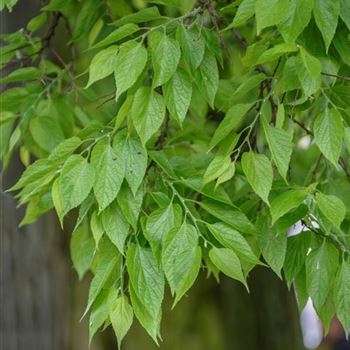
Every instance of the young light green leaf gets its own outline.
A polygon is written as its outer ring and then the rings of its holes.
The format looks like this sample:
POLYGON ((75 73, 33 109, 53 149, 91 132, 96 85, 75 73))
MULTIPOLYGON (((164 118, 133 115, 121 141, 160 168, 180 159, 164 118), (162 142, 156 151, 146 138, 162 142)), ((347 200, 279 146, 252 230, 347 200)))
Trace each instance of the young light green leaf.
POLYGON ((230 166, 231 164, 231 160, 230 155, 220 154, 219 152, 214 158, 209 165, 203 177, 202 184, 204 185, 216 179, 222 175, 230 166))
POLYGON ((179 68, 174 74, 172 78, 168 83, 163 86, 163 90, 167 108, 172 116, 181 124, 185 118, 190 105, 192 94, 192 83, 187 73, 183 70, 179 68))
POLYGON ((120 348, 123 339, 129 330, 132 324, 133 320, 133 310, 127 299, 125 295, 121 295, 118 299, 111 303, 111 308, 109 314, 113 329, 117 337, 118 347, 120 348))
POLYGON ((140 247, 139 245, 131 244, 128 249, 126 257, 127 267, 130 280, 133 290, 148 312, 152 315, 156 315, 159 313, 164 295, 164 276, 155 257, 150 249, 140 247))
POLYGON ((320 61, 316 58, 310 54, 304 49, 301 47, 298 55, 296 58, 295 67, 299 80, 304 91, 307 96, 311 95, 318 91, 321 85, 321 73, 322 67, 320 61))
POLYGON ((343 326, 346 333, 349 331, 350 327, 350 269, 350 265, 349 261, 343 260, 341 267, 339 269, 335 280, 333 292, 333 298, 336 310, 337 315, 343 326))
POLYGON ((316 196, 316 201, 317 205, 323 214, 332 224, 338 228, 340 228, 340 226, 345 217, 346 209, 344 204, 341 199, 336 196, 332 195, 326 195, 320 192, 318 192, 316 196))
POLYGON ((259 58, 257 62, 257 64, 262 64, 273 61, 280 57, 286 53, 290 52, 294 52, 298 50, 297 46, 295 44, 291 43, 281 43, 264 52, 259 58))
POLYGON ((269 204, 268 197, 272 186, 273 178, 273 172, 271 164, 269 160, 265 155, 261 154, 257 154, 253 152, 245 152, 242 157, 242 167, 243 171, 246 176, 249 183, 252 187, 255 192, 263 199, 263 201, 269 204))
POLYGON ((176 40, 169 38, 164 32, 158 44, 152 53, 152 61, 154 72, 152 86, 155 87, 162 85, 167 82, 171 79, 175 72, 180 59, 181 53, 179 44, 176 40))
POLYGON ((70 252, 73 265, 78 274, 80 280, 89 269, 91 265, 93 258, 95 250, 95 243, 93 237, 90 233, 88 229, 88 225, 86 224, 81 226, 73 232, 70 243, 70 252))
POLYGON ((309 193, 307 189, 293 189, 285 192, 280 195, 274 199, 271 203, 271 209, 270 207, 272 218, 272 224, 274 224, 278 219, 291 210, 299 206, 305 200, 309 193))
POLYGON ((84 200, 89 194, 92 188, 94 180, 94 174, 93 170, 90 165, 85 158, 79 155, 71 155, 64 164, 61 172, 60 179, 61 197, 64 215, 68 213, 72 209, 76 207, 84 201, 84 200))
POLYGON ((91 216, 90 223, 91 230, 95 241, 96 246, 98 246, 99 242, 102 237, 104 233, 104 229, 102 223, 101 216, 98 216, 98 215, 97 211, 94 211, 91 216))
POLYGON ((161 18, 157 5, 152 7, 148 7, 126 16, 124 16, 113 23, 113 24, 117 26, 121 26, 127 23, 141 23, 150 21, 155 20, 161 18))
POLYGON ((338 19, 340 12, 340 0, 314 0, 313 12, 316 24, 320 31, 324 40, 327 52, 335 33, 338 23, 338 19))
POLYGON ((115 68, 118 50, 118 46, 111 46, 97 53, 92 60, 90 64, 89 71, 89 80, 86 87, 87 88, 97 81, 103 79, 113 73, 115 68))
POLYGON ((228 225, 219 221, 218 223, 207 225, 210 231, 218 242, 222 244, 225 248, 229 248, 233 250, 240 258, 250 263, 259 264, 259 260, 254 253, 251 247, 243 236, 237 231, 228 225))
POLYGON ((313 7, 313 0, 295 0, 291 2, 291 6, 288 12, 288 15, 286 19, 278 25, 278 28, 283 37, 286 42, 294 42, 302 32, 311 20, 312 11, 313 7))
POLYGON ((141 74, 145 67, 147 60, 147 51, 141 44, 134 41, 129 41, 122 45, 116 59, 114 67, 115 67, 114 74, 116 85, 116 102, 123 93, 128 90, 136 81, 141 74))
POLYGON ((215 56, 208 50, 205 51, 204 57, 201 63, 199 68, 194 72, 195 81, 200 91, 208 103, 213 109, 214 106, 214 101, 218 87, 219 79, 219 75, 217 63, 215 56))
POLYGON ((51 193, 53 203, 58 217, 60 222, 61 228, 63 228, 64 213, 62 199, 61 194, 61 190, 60 177, 58 177, 54 182, 52 186, 51 193))
POLYGON ((241 25, 246 23, 255 13, 255 6, 256 0, 243 0, 239 6, 235 16, 232 22, 225 30, 241 26, 241 25))
POLYGON ((325 302, 333 284, 338 265, 339 254, 337 249, 332 244, 324 242, 321 247, 311 252, 306 259, 306 283, 308 292, 316 308, 320 308, 325 302))
POLYGON ((340 155, 341 147, 341 142, 343 135, 343 124, 341 114, 335 109, 329 109, 327 108, 317 116, 314 122, 313 128, 314 132, 315 141, 317 145, 325 157, 337 167, 338 160, 340 155))
POLYGON ((205 43, 196 26, 191 29, 186 29, 183 25, 179 25, 177 31, 177 39, 180 43, 184 59, 188 65, 192 68, 193 71, 199 67, 202 62, 204 56, 205 50, 205 43))
POLYGON ((133 122, 136 130, 140 138, 143 145, 157 132, 161 125, 164 119, 165 115, 165 104, 163 96, 152 90, 148 87, 142 87, 137 90, 135 95, 131 111, 133 122))
POLYGON ((236 104, 229 109, 226 114, 225 117, 215 131, 215 132, 210 143, 210 150, 215 146, 221 141, 231 132, 235 130, 240 124, 242 120, 245 115, 249 110, 253 104, 236 104))
POLYGON ((23 67, 25 68, 20 68, 16 70, 15 70, 5 77, 0 79, 0 83, 3 84, 13 83, 16 82, 30 80, 35 80, 40 78, 41 74, 40 70, 38 68, 34 67, 23 67))
POLYGON ((124 159, 111 147, 109 138, 104 138, 94 146, 91 156, 91 165, 96 175, 93 187, 95 196, 99 206, 99 211, 103 211, 116 197, 119 191, 124 178, 125 170, 124 159))
POLYGON ((286 19, 290 10, 290 2, 287 0, 256 0, 255 9, 256 18, 257 26, 257 30, 258 36, 264 28, 279 24, 286 19))
POLYGON ((162 265, 173 295, 176 294, 175 305, 192 285, 194 282, 198 274, 201 262, 201 250, 198 244, 198 233, 194 226, 184 223, 181 226, 170 230, 165 236, 163 240, 162 257, 162 265))
POLYGON ((264 122, 263 127, 266 139, 268 143, 274 163, 275 163, 280 174, 285 181, 288 181, 286 180, 289 165, 292 153, 293 145, 290 133, 289 133, 283 129, 276 128, 271 126, 264 122))
POLYGON ((213 247, 209 252, 210 259, 216 267, 226 275, 241 282, 248 290, 248 287, 242 271, 241 263, 238 257, 233 250, 226 248, 219 248, 213 247))
POLYGON ((216 182, 215 188, 221 184, 228 181, 234 176, 235 172, 235 162, 231 162, 231 163, 227 169, 219 176, 216 182))
POLYGON ((343 21, 346 25, 349 30, 350 30, 350 8, 349 4, 347 0, 340 0, 340 16, 343 21))
POLYGON ((112 44, 117 42, 129 36, 139 30, 139 28, 136 24, 130 23, 128 23, 118 28, 112 32, 106 37, 94 45, 93 46, 92 48, 98 48, 112 44))
POLYGON ((103 227, 107 235, 112 242, 118 249, 121 254, 124 255, 124 249, 125 241, 128 235, 129 231, 129 225, 121 210, 116 201, 115 201, 105 209, 101 214, 101 216, 103 227))

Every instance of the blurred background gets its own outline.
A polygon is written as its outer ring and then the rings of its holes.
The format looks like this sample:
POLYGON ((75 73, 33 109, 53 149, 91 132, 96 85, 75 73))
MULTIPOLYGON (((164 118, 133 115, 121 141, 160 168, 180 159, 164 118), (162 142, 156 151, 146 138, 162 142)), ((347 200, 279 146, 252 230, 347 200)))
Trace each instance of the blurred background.
MULTIPOLYGON (((17 209, 15 199, 4 191, 16 182, 24 168, 16 155, 1 179, 1 222, 1 307, 0 330, 1 350, 88 350, 88 319, 80 320, 86 303, 90 276, 86 276, 83 281, 79 281, 72 267, 69 252, 70 233, 60 230, 55 213, 47 214, 34 224, 18 229, 18 225, 23 215, 23 208, 17 209)), ((350 349, 349 342, 345 341, 342 329, 337 320, 333 320, 329 334, 323 341, 323 330, 310 302, 300 315, 292 289, 288 291, 285 285, 269 270, 262 268, 256 268, 248 281, 251 291, 248 295, 242 285, 222 276, 220 285, 213 278, 207 279, 203 273, 196 284, 174 310, 170 311, 171 305, 170 295, 166 296, 162 326, 163 341, 159 349, 171 350, 260 350, 343 349, 350 349)), ((21 0, 10 15, 6 10, 1 13, 1 33, 13 32, 24 26, 30 18, 38 14, 42 1, 36 0, 21 0)), ((158 348, 135 320, 131 331, 124 340, 123 350, 149 350, 158 348)), ((95 337, 90 348, 94 350, 116 349, 116 341, 112 332, 108 329, 95 337)), ((57 27, 58 34, 53 42, 59 51, 65 44, 59 34, 64 28, 57 27)))

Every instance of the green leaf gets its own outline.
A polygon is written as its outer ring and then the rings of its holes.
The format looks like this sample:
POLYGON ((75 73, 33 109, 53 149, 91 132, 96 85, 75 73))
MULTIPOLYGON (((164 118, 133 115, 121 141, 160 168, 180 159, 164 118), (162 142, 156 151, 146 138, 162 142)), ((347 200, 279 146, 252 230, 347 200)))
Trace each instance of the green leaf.
POLYGON ((65 140, 55 147, 48 157, 48 160, 53 162, 54 163, 61 163, 67 159, 81 144, 82 142, 78 137, 74 136, 65 140))
POLYGON ((142 187, 137 191, 135 195, 132 192, 125 182, 121 188, 118 195, 117 200, 123 214, 126 219, 136 232, 137 228, 137 225, 139 214, 140 213, 143 200, 144 192, 142 187))
POLYGON ((245 279, 243 273, 240 261, 238 257, 233 250, 226 248, 219 248, 213 247, 209 252, 209 256, 214 265, 221 271, 226 275, 241 282, 248 290, 248 287, 245 279))
POLYGON ((125 134, 119 133, 121 134, 117 134, 113 142, 113 147, 116 153, 120 155, 123 159, 125 170, 125 178, 135 196, 143 180, 146 171, 147 165, 147 152, 140 142, 138 138, 133 136, 125 138, 125 134))
POLYGON ((222 154, 218 153, 211 162, 206 170, 205 174, 204 174, 202 182, 203 184, 204 185, 216 179, 222 175, 230 166, 231 164, 231 160, 230 155, 222 154))
POLYGON ((124 178, 125 169, 123 157, 113 150, 110 144, 110 140, 108 138, 104 138, 94 146, 91 156, 91 165, 96 175, 93 187, 95 196, 99 206, 99 211, 103 211, 116 197, 119 191, 124 178))
POLYGON ((313 0, 292 0, 291 3, 291 8, 289 9, 287 18, 277 26, 283 37, 286 42, 294 42, 307 26, 311 19, 312 12, 313 8, 313 0))
POLYGON ((90 223, 91 230, 95 241, 96 246, 98 246, 99 242, 102 237, 104 233, 104 229, 102 223, 101 216, 98 216, 98 215, 97 211, 94 211, 91 216, 90 223))
POLYGON ((208 50, 206 50, 204 57, 198 69, 194 73, 195 81, 199 89, 203 96, 210 106, 210 107, 214 108, 214 101, 218 87, 219 81, 219 75, 217 63, 215 56, 208 50))
POLYGON ((295 63, 295 67, 297 74, 299 80, 304 91, 307 96, 311 95, 318 91, 321 85, 321 73, 322 67, 320 61, 316 58, 307 52, 301 47, 295 63))
POLYGON ((143 145, 156 133, 162 124, 165 116, 165 104, 163 96, 152 90, 148 87, 142 87, 137 90, 135 95, 131 111, 133 122, 136 130, 140 138, 143 145))
POLYGON ((95 251, 95 243, 93 237, 90 233, 88 229, 88 225, 86 224, 81 226, 73 232, 70 243, 70 252, 73 265, 78 274, 80 280, 89 269, 91 265, 95 251))
POLYGON ((43 26, 46 23, 47 19, 47 14, 44 12, 34 17, 28 22, 27 27, 27 29, 32 32, 33 32, 37 30, 43 26))
POLYGON ((193 284, 198 274, 201 263, 201 250, 198 244, 198 233, 194 226, 184 223, 180 227, 172 229, 166 234, 163 240, 162 257, 162 264, 164 272, 169 283, 172 294, 177 294, 173 305, 175 305, 193 284))
POLYGON ((76 207, 81 204, 91 191, 94 179, 94 174, 93 170, 90 165, 85 158, 79 155, 71 155, 64 164, 61 173, 60 177, 61 191, 61 196, 64 216, 72 209, 76 207))
POLYGON ((260 229, 260 233, 257 237, 258 245, 264 258, 267 263, 276 274, 282 279, 281 272, 285 258, 286 254, 287 244, 287 233, 277 233, 275 229, 269 227, 267 220, 261 223, 260 219, 260 225, 258 225, 260 229))
POLYGON ((129 330, 132 324, 133 320, 133 310, 127 299, 125 295, 122 295, 116 300, 112 304, 110 312, 110 318, 112 325, 114 331, 117 337, 118 343, 118 347, 121 348, 121 343, 123 339, 129 330))
POLYGON ((62 129, 57 119, 51 116, 41 116, 33 118, 30 122, 30 131, 32 135, 35 142, 43 149, 48 152, 50 152, 57 146, 64 141, 64 134, 62 129))
POLYGON ((350 127, 345 127, 344 130, 344 139, 345 145, 349 153, 350 153, 350 127))
POLYGON ((339 112, 335 109, 329 109, 327 108, 317 116, 314 122, 313 128, 314 132, 315 141, 317 145, 325 157, 337 167, 338 160, 340 155, 341 147, 341 142, 343 135, 343 125, 342 118, 339 112))
POLYGON ((235 173, 235 162, 231 162, 231 163, 227 169, 218 177, 215 188, 221 184, 225 182, 230 180, 234 175, 235 173))
POLYGON ((167 108, 172 116, 180 123, 181 125, 185 118, 190 105, 192 94, 192 83, 187 73, 183 70, 179 68, 174 74, 172 78, 168 83, 163 86, 163 90, 167 108))
POLYGON ((349 4, 347 0, 340 0, 340 16, 341 18, 344 22, 349 30, 350 30, 350 8, 349 4))
POLYGON ((338 228, 340 228, 340 226, 345 217, 346 209, 344 204, 341 199, 336 196, 332 195, 326 195, 320 192, 318 192, 316 196, 316 201, 317 205, 323 214, 332 224, 338 228))
POLYGON ((273 176, 273 172, 271 164, 269 160, 266 156, 262 154, 258 154, 251 152, 245 152, 242 157, 242 167, 243 171, 246 176, 249 183, 252 187, 255 192, 269 205, 268 197, 272 186, 273 176))
POLYGON ((272 217, 272 225, 281 217, 287 213, 291 210, 299 206, 305 200, 309 193, 308 189, 293 189, 285 192, 273 199, 271 203, 271 207, 270 209, 272 217))
POLYGON ((255 13, 255 6, 256 0, 243 0, 239 6, 235 16, 232 22, 226 29, 228 29, 238 27, 247 22, 255 13))
POLYGON ((90 284, 88 300, 87 306, 85 311, 82 317, 84 317, 90 309, 99 294, 103 288, 111 287, 111 281, 114 282, 119 274, 120 256, 117 251, 111 243, 107 240, 101 240, 99 247, 99 257, 97 265, 94 276, 90 284))
POLYGON ((279 172, 283 179, 286 181, 287 174, 293 148, 293 144, 291 138, 291 134, 283 129, 276 128, 269 125, 265 122, 263 125, 265 136, 269 146, 273 160, 276 165, 279 172))
POLYGON ((322 35, 326 48, 327 52, 335 33, 338 23, 338 19, 340 12, 340 0, 314 0, 313 12, 316 24, 320 31, 322 35))
POLYGON ((139 28, 136 24, 130 23, 128 23, 118 28, 112 32, 106 37, 94 45, 93 46, 92 48, 98 48, 112 44, 117 42, 129 36, 139 30, 139 28))
POLYGON ((177 210, 175 206, 171 202, 167 207, 158 209, 153 211, 147 219, 146 225, 146 229, 144 234, 150 243, 152 248, 154 252, 157 256, 161 248, 162 241, 171 229, 175 227, 177 222, 175 210, 177 210))
POLYGON ((18 190, 26 186, 41 180, 55 170, 55 164, 54 164, 46 159, 38 159, 27 167, 16 184, 9 189, 9 191, 13 191, 18 190))
MULTIPOLYGON (((96 299, 92 306, 90 315, 89 320, 89 345, 93 337, 97 331, 109 318, 109 300, 108 300, 110 292, 109 290, 102 290, 96 299)), ((110 290, 113 291, 115 290, 110 290)))
POLYGON ((316 308, 320 308, 325 302, 330 291, 331 290, 338 265, 339 254, 337 249, 332 244, 324 242, 321 247, 311 252, 306 259, 306 283, 308 292, 316 308))
POLYGON ((230 206, 224 204, 213 200, 206 200, 199 203, 202 208, 215 217, 219 219, 227 224, 231 226, 238 231, 242 233, 251 234, 257 234, 257 229, 247 217, 240 209, 230 206))
POLYGON ((289 13, 290 9, 290 2, 287 0, 257 0, 255 7, 256 20, 257 24, 257 30, 258 36, 264 28, 279 24, 286 19, 289 13))
POLYGON ((112 242, 118 249, 121 254, 124 255, 124 249, 125 241, 128 235, 129 231, 129 225, 123 213, 118 205, 116 201, 115 201, 105 209, 101 214, 101 216, 103 227, 107 235, 112 242))
POLYGON ((61 228, 63 228, 64 212, 63 208, 63 204, 61 192, 61 183, 60 178, 57 178, 54 182, 52 186, 51 193, 52 200, 58 217, 60 222, 61 228))
POLYGON ((114 67, 115 67, 114 74, 116 85, 116 102, 123 93, 128 90, 137 80, 143 71, 146 65, 148 56, 147 51, 141 44, 134 41, 129 41, 122 45, 117 56, 114 67))
POLYGON ((154 72, 153 80, 152 85, 154 88, 163 84, 169 81, 174 74, 178 65, 180 59, 181 53, 179 43, 175 40, 170 38, 164 33, 163 33, 158 44, 154 49, 152 53, 152 61, 154 72))
POLYGON ((133 290, 140 301, 147 311, 152 315, 157 315, 160 311, 161 305, 164 295, 164 276, 159 266, 155 257, 150 249, 144 248, 134 244, 130 244, 126 256, 127 267, 130 280, 133 290))
POLYGON ((111 46, 97 53, 92 60, 89 67, 89 80, 86 87, 87 88, 97 81, 103 79, 112 74, 115 68, 118 50, 118 46, 111 46))
POLYGON ((158 313, 154 314, 148 312, 148 311, 140 299, 136 294, 131 284, 129 284, 129 290, 132 306, 135 314, 137 318, 140 323, 158 345, 158 341, 157 337, 160 336, 160 331, 161 311, 159 308, 158 313))
POLYGON ((335 280, 333 292, 333 297, 336 310, 337 316, 342 324, 346 333, 348 333, 350 328, 350 283, 350 266, 349 261, 343 260, 341 267, 339 269, 335 280))
POLYGON ((183 25, 179 25, 177 31, 177 39, 180 43, 184 59, 189 66, 193 71, 197 69, 201 64, 204 57, 205 49, 205 42, 196 26, 190 29, 186 29, 183 25))
POLYGON ((41 74, 40 70, 38 68, 34 67, 23 67, 25 68, 20 68, 12 72, 8 75, 5 77, 0 79, 0 83, 3 84, 13 83, 15 82, 31 80, 36 80, 40 78, 41 74))
POLYGON ((284 263, 284 274, 288 285, 290 286, 292 282, 303 268, 310 246, 311 232, 303 232, 296 235, 288 237, 287 242, 287 246, 286 255, 284 263))
POLYGON ((215 146, 239 126, 243 118, 252 106, 252 104, 236 104, 229 109, 226 114, 223 120, 216 129, 214 134, 210 143, 210 150, 215 146))
POLYGON ((262 64, 273 61, 285 54, 290 52, 294 52, 298 50, 297 46, 295 44, 289 43, 281 43, 264 52, 259 58, 257 62, 257 64, 262 64))
POLYGON ((259 264, 260 262, 254 253, 251 247, 243 236, 237 231, 228 225, 221 222, 213 224, 209 224, 208 227, 210 231, 218 242, 222 244, 225 248, 229 248, 233 250, 240 258, 250 263, 259 264))
POLYGON ((141 23, 150 21, 155 20, 161 18, 161 16, 157 7, 153 6, 154 7, 150 7, 139 10, 139 11, 123 17, 119 19, 115 22, 113 24, 117 26, 121 26, 127 23, 141 23))

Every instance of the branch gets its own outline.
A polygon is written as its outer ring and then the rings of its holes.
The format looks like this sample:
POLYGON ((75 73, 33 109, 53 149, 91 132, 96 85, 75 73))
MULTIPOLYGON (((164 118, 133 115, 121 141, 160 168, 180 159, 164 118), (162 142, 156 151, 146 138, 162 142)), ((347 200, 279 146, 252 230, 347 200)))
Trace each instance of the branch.
POLYGON ((337 75, 335 74, 323 72, 321 72, 321 75, 332 77, 337 78, 335 79, 341 80, 350 81, 350 77, 337 75))

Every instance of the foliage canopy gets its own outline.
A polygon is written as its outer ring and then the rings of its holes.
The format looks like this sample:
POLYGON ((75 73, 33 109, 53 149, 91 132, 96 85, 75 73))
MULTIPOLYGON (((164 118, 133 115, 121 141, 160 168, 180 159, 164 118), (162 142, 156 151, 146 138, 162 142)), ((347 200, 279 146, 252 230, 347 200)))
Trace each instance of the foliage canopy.
MULTIPOLYGON (((0 80, 7 88, 1 95, 1 156, 4 169, 17 148, 26 168, 18 182, 10 189, 18 193, 19 204, 28 206, 22 225, 30 223, 54 207, 63 226, 65 216, 77 219, 71 241, 72 260, 80 278, 89 270, 93 273, 85 315, 90 311, 90 340, 99 328, 111 324, 120 343, 132 324, 134 314, 156 343, 160 337, 161 308, 165 285, 169 285, 175 305, 191 287, 201 269, 218 278, 220 272, 242 283, 249 289, 249 273, 257 264, 269 267, 290 286, 294 285, 301 309, 310 296, 326 330, 333 315, 337 315, 347 331, 350 327, 350 0, 255 0, 231 1, 140 0, 136 1, 88 0, 51 0, 23 29, 0 37, 7 44, 2 48, 1 65, 9 73, 0 80), (287 235, 292 226, 298 235, 287 235), (58 36, 59 46, 52 44, 58 36)), ((1 0, 0 7, 11 9, 17 0, 1 0)))

